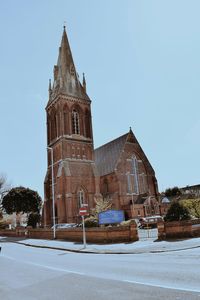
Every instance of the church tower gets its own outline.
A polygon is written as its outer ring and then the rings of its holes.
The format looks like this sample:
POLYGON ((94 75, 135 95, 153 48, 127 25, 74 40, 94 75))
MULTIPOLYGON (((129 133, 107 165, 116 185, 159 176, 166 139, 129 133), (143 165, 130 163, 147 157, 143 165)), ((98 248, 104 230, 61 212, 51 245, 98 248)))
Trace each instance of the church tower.
POLYGON ((57 63, 54 67, 54 75, 53 84, 49 83, 49 99, 46 107, 47 123, 47 161, 48 166, 44 184, 45 193, 44 214, 44 224, 48 225, 52 224, 52 198, 52 162, 53 164, 53 174, 56 223, 64 223, 79 222, 78 212, 80 207, 84 204, 88 204, 88 208, 93 207, 94 196, 99 195, 99 178, 95 168, 91 110, 91 101, 86 92, 86 82, 84 74, 82 84, 80 83, 73 59, 65 27, 64 27, 61 44, 58 57, 57 63), (51 152, 53 152, 53 162, 52 159, 51 152))

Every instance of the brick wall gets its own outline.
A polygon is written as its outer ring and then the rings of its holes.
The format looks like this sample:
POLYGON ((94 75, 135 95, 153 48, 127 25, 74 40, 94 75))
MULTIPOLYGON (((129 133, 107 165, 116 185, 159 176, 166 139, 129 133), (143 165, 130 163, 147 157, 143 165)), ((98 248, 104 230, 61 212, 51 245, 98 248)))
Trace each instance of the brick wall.
POLYGON ((186 221, 163 222, 159 222, 158 225, 158 239, 163 240, 163 239, 180 238, 200 237, 200 219, 196 220, 186 221))
MULTIPOLYGON (((86 228, 86 236, 87 242, 96 243, 111 243, 126 242, 130 242, 137 241, 138 239, 137 227, 134 223, 130 226, 111 227, 97 228, 86 228)), ((6 230, 1 230, 0 233, 1 236, 23 237, 41 239, 53 239, 53 229, 48 229, 38 228, 40 229, 6 230)), ((62 229, 56 230, 56 238, 65 240, 69 241, 82 242, 83 238, 82 228, 68 228, 66 229, 62 229)))
POLYGON ((200 219, 195 219, 197 220, 193 220, 191 221, 192 225, 192 235, 195 237, 200 237, 200 219))
MULTIPOLYGON (((86 228, 86 236, 87 242, 96 243, 109 243, 126 242, 137 241, 138 239, 137 228, 134 224, 130 226, 113 227, 97 228, 86 228)), ((69 241, 82 242, 83 238, 82 229, 80 228, 69 228, 63 229, 56 230, 56 239, 63 239, 69 241)), ((53 239, 53 231, 50 229, 29 229, 27 237, 32 238, 53 239)))

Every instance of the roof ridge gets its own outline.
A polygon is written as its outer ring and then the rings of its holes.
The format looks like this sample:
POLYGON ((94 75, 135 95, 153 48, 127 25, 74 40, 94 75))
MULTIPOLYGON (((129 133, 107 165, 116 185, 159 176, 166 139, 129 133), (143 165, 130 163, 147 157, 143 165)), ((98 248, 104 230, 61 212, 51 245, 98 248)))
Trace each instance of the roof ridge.
POLYGON ((117 138, 114 139, 100 146, 93 151, 95 151, 103 147, 112 143, 117 140, 118 140, 123 137, 128 136, 129 132, 127 133, 122 135, 117 138))

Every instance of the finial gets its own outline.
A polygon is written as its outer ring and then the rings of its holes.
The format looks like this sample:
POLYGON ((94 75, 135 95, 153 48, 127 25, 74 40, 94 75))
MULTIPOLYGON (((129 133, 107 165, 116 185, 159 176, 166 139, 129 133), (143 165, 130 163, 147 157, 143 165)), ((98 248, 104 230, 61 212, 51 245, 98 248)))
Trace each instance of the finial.
POLYGON ((51 84, 51 79, 49 79, 49 90, 48 88, 49 92, 49 96, 50 96, 52 91, 51 84))
POLYGON ((64 23, 63 28, 65 32, 66 26, 66 21, 64 21, 64 23))
POLYGON ((49 79, 49 90, 51 90, 51 79, 49 79))
POLYGON ((129 130, 131 133, 132 129, 131 126, 130 126, 129 130))
POLYGON ((82 83, 85 93, 86 91, 86 85, 85 74, 83 72, 83 79, 82 83))

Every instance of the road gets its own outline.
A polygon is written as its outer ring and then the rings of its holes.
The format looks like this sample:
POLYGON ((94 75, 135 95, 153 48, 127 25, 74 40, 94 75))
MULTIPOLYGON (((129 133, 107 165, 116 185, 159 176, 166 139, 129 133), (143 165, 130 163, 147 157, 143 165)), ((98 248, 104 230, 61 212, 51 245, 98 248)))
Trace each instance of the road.
POLYGON ((191 300, 196 299, 200 300, 200 250, 196 249, 166 253, 136 254, 93 254, 75 253, 46 249, 29 247, 10 242, 0 242, 0 246, 2 246, 2 251, 0 255, 0 299, 7 300, 51 299, 88 300, 92 299, 99 300, 106 299, 110 300, 114 299, 121 300, 155 300, 159 299, 166 300, 191 300))

